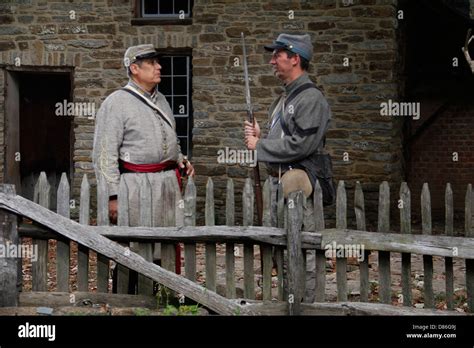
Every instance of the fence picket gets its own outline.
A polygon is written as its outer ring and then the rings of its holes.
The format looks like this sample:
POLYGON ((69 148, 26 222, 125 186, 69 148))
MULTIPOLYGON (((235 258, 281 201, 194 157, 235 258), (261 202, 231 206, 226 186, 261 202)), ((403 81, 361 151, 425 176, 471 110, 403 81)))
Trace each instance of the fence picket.
MULTIPOLYGON (((272 283, 272 247, 269 245, 261 245, 261 255, 263 262, 262 272, 263 290, 263 301, 271 301, 272 297, 271 287, 272 283)), ((270 227, 271 225, 271 191, 270 182, 268 178, 263 187, 263 216, 262 225, 270 227)))
MULTIPOLYGON (((445 257, 445 265, 446 283, 445 287, 446 297, 446 304, 448 310, 454 310, 454 280, 453 257, 445 257)), ((445 196, 445 234, 448 236, 453 236, 454 217, 453 200, 453 192, 450 183, 447 183, 446 187, 445 196)))
MULTIPOLYGON (((277 284, 278 290, 278 300, 283 301, 287 297, 285 293, 284 282, 284 271, 283 267, 284 255, 284 247, 275 247, 275 260, 277 268, 278 280, 277 284)), ((277 187, 276 198, 277 196, 277 228, 284 228, 285 222, 285 207, 284 202, 283 187, 280 182, 277 187)))
MULTIPOLYGON (((338 184, 336 202, 336 229, 347 229, 347 199, 344 181, 340 180, 338 184)), ((348 301, 347 286, 347 261, 346 257, 336 257, 336 270, 337 292, 337 301, 348 301)))
MULTIPOLYGON (((122 175, 119 183, 118 202, 118 209, 117 226, 129 226, 129 200, 128 189, 125 181, 122 175)), ((127 294, 129 290, 130 273, 129 269, 125 267, 118 263, 116 266, 117 277, 116 275, 116 289, 117 293, 122 294, 127 294)), ((128 242, 120 243, 123 246, 129 248, 128 251, 130 251, 130 246, 128 242)))
MULTIPOLYGON (((89 258, 89 249, 86 247, 79 244, 78 247, 78 260, 77 279, 77 283, 78 291, 84 292, 88 292, 89 258)), ((90 185, 88 179, 87 174, 84 174, 81 184, 80 201, 80 208, 79 223, 83 225, 90 225, 90 185)))
MULTIPOLYGON (((325 302, 326 271, 326 259, 324 245, 322 250, 316 250, 316 277, 315 300, 317 302, 325 302)), ((314 200, 315 229, 315 232, 322 231, 325 227, 324 214, 323 201, 322 190, 319 181, 316 181, 313 198, 314 200)))
MULTIPOLYGON (((244 297, 248 299, 255 299, 254 270, 254 249, 253 244, 248 243, 244 243, 244 297)), ((243 226, 253 226, 254 210, 254 193, 252 184, 250 178, 247 178, 245 182, 242 201, 243 207, 242 209, 243 213, 243 226)))
MULTIPOLYGON (((470 238, 474 238, 474 229, 472 223, 472 218, 474 201, 473 196, 472 184, 468 184, 465 199, 465 236, 470 238)), ((468 307, 471 313, 474 313, 474 259, 466 259, 466 279, 467 299, 468 307)))
MULTIPOLYGON (((32 245, 38 245, 38 257, 36 262, 32 262, 32 291, 48 291, 47 286, 47 271, 48 267, 47 263, 48 257, 48 240, 42 239, 32 239, 32 245)), ((38 189, 37 194, 38 200, 38 204, 50 210, 50 192, 51 188, 45 172, 41 172, 38 181, 38 189)))
MULTIPOLYGON (((206 288, 215 292, 216 288, 216 246, 215 241, 211 243, 206 243, 206 288)), ((215 226, 215 218, 214 195, 214 185, 212 179, 209 177, 207 182, 206 191, 205 219, 206 226, 215 226)))
MULTIPOLYGON (((139 194, 139 202, 140 208, 139 225, 145 227, 152 227, 152 198, 151 185, 147 175, 140 175, 139 194)), ((153 292, 153 280, 140 274, 138 276, 137 289, 137 293, 141 295, 151 295, 153 292)), ((146 260, 152 262, 153 260, 153 243, 141 243, 137 243, 137 253, 142 256, 146 260)))
MULTIPOLYGON (((357 180, 356 184, 354 200, 354 207, 356 219, 357 230, 362 231, 366 231, 366 225, 365 208, 364 195, 361 184, 357 180)), ((360 302, 368 302, 369 286, 369 259, 370 251, 364 250, 364 259, 359 263, 360 271, 360 302)))
MULTIPOLYGON (((163 217, 163 226, 176 226, 176 193, 171 182, 163 182, 161 188, 162 186, 162 195, 161 195, 163 217)), ((174 273, 176 269, 176 245, 173 243, 161 243, 161 249, 162 267, 174 273)))
MULTIPOLYGON (((235 256, 234 252, 235 244, 233 243, 227 243, 226 246, 225 262, 226 268, 226 298, 236 298, 235 275, 235 256)), ((235 222, 235 208, 234 189, 234 185, 233 181, 230 177, 227 181, 226 202, 226 226, 234 226, 235 222)))
MULTIPOLYGON (((189 177, 186 187, 184 199, 185 212, 184 215, 184 226, 196 226, 196 196, 197 196, 195 184, 193 179, 189 177)), ((185 263, 185 277, 190 280, 196 281, 196 243, 184 243, 185 263)))
MULTIPOLYGON (((423 255, 424 283, 424 292, 425 308, 434 308, 433 280, 433 260, 432 256, 428 255, 423 255)), ((428 184, 424 182, 421 197, 422 228, 422 233, 428 235, 432 234, 431 204, 431 199, 428 184)))
MULTIPOLYGON (((400 228, 402 234, 411 234, 411 195, 410 190, 406 182, 402 182, 400 189, 400 200, 399 204, 400 214, 400 228)), ((412 306, 412 290, 411 267, 411 253, 402 253, 402 272, 401 276, 402 284, 402 298, 404 306, 412 306)))
MULTIPOLYGON (((102 175, 97 180, 97 226, 109 226, 109 199, 108 188, 106 180, 102 175)), ((109 259, 104 256, 100 254, 97 254, 97 292, 108 292, 109 263, 109 259)))
MULTIPOLYGON (((69 280, 70 258, 70 242, 68 241, 57 240, 56 252, 57 252, 56 260, 57 266, 57 291, 62 292, 69 292, 69 280)), ((70 218, 70 187, 67 178, 66 173, 62 173, 57 192, 57 213, 62 216, 70 218)))
MULTIPOLYGON (((388 304, 391 302, 391 286, 390 263, 390 252, 384 251, 378 251, 379 259, 379 286, 380 302, 388 304)), ((378 231, 386 233, 390 232, 390 189, 387 181, 383 181, 379 188, 379 198, 378 221, 378 231)))

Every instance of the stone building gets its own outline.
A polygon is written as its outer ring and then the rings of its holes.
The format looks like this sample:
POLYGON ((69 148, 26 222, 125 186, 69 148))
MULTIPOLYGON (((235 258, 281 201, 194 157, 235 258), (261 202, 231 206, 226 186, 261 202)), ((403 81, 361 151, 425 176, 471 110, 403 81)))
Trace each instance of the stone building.
MULTIPOLYGON (((83 173, 93 174, 91 155, 94 127, 93 114, 104 98, 127 81, 122 61, 124 51, 130 45, 151 43, 164 54, 161 90, 168 98, 176 116, 182 146, 195 163, 199 198, 198 209, 202 212, 207 176, 214 178, 217 211, 223 212, 226 178, 235 179, 237 206, 243 183, 251 170, 239 165, 224 165, 217 162, 217 152, 224 148, 243 149, 242 123, 246 115, 240 33, 245 32, 247 46, 252 99, 256 116, 262 125, 266 120, 266 109, 280 91, 279 82, 272 74, 263 45, 270 43, 280 32, 311 33, 314 46, 314 56, 310 75, 331 102, 334 123, 327 137, 327 147, 333 156, 335 180, 344 180, 348 193, 349 214, 353 214, 353 190, 356 180, 363 184, 370 226, 376 223, 379 184, 385 180, 391 184, 392 212, 395 218, 400 183, 407 180, 412 190, 412 204, 416 214, 422 182, 430 183, 434 217, 443 219, 444 187, 447 181, 452 183, 457 217, 463 218, 466 185, 474 180, 474 155, 473 78, 461 51, 468 27, 473 27, 474 1, 374 0, 248 0, 115 0, 63 1, 17 0, 0 3, 0 181, 16 183, 26 197, 31 196, 32 185, 40 170, 45 170, 53 183, 62 171, 70 176, 74 198, 78 196, 83 173), (398 101, 421 103, 421 111, 417 119, 414 109, 409 116, 383 115, 382 107, 398 101), (67 111, 71 101, 84 107, 73 118, 67 111)), ((223 214, 216 214, 218 223, 224 223, 223 214)))

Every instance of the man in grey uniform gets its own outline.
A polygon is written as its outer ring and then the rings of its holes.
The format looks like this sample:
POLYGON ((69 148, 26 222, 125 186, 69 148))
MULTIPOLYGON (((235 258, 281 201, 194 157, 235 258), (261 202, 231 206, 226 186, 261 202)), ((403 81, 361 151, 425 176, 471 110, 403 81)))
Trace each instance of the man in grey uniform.
POLYGON ((139 199, 140 182, 148 178, 152 188, 153 208, 152 206, 153 226, 162 226, 164 213, 161 204, 162 185, 176 192, 176 205, 181 198, 180 189, 180 169, 190 176, 194 176, 194 169, 190 162, 182 155, 177 136, 173 113, 165 97, 158 91, 157 87, 161 80, 161 67, 158 60, 158 54, 151 44, 128 47, 123 58, 129 80, 128 84, 107 97, 97 112, 93 151, 93 160, 97 178, 102 177, 107 181, 109 197, 109 215, 112 222, 117 221, 117 198, 120 180, 122 176, 128 189, 129 201, 129 226, 138 226, 140 222, 139 199))
MULTIPOLYGON (((268 135, 263 138, 258 123, 252 124, 245 121, 245 142, 249 150, 257 150, 258 161, 266 162, 271 181, 275 185, 282 181, 285 195, 294 190, 303 190, 306 197, 310 197, 321 170, 320 161, 321 156, 324 152, 324 140, 325 134, 330 125, 331 115, 330 108, 326 99, 310 80, 307 73, 313 52, 313 46, 309 35, 300 35, 280 34, 273 44, 264 48, 272 53, 271 63, 275 76, 283 82, 284 87, 282 95, 271 104, 269 111, 268 135)), ((308 259, 307 291, 306 296, 307 300, 312 301, 315 287, 315 263, 313 254, 308 259)), ((305 230, 314 231, 314 222, 307 213, 311 211, 312 203, 309 199, 305 211, 305 230)))

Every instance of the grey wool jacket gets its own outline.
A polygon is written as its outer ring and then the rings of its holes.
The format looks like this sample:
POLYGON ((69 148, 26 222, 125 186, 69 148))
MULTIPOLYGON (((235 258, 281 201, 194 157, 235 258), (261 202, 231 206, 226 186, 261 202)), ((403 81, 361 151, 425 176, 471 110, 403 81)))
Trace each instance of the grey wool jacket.
MULTIPOLYGON (((268 135, 257 142, 257 157, 258 161, 267 162, 268 169, 273 173, 279 170, 280 164, 285 164, 297 162, 316 152, 323 150, 323 139, 326 132, 330 126, 331 118, 331 113, 329 105, 326 99, 318 89, 314 88, 310 88, 301 92, 287 105, 284 103, 280 103, 280 99, 288 96, 300 86, 306 83, 312 83, 306 72, 304 74, 284 87, 284 91, 283 95, 272 103, 269 110, 268 135), (291 135, 284 135, 282 129, 280 122, 279 117, 283 117, 291 135), (283 106, 280 104, 284 104, 284 111, 281 113, 283 106)), ((287 169, 282 165, 282 173, 287 169)))
MULTIPOLYGON (((120 181, 119 159, 136 164, 149 164, 158 163, 170 160, 175 161, 180 161, 182 157, 175 129, 175 122, 173 113, 165 97, 158 90, 154 99, 155 103, 168 117, 172 125, 168 125, 152 108, 126 91, 117 90, 105 99, 97 113, 93 149, 93 159, 96 176, 103 175, 108 183, 109 195, 117 195, 120 181)), ((140 92, 150 98, 146 92, 140 92)))

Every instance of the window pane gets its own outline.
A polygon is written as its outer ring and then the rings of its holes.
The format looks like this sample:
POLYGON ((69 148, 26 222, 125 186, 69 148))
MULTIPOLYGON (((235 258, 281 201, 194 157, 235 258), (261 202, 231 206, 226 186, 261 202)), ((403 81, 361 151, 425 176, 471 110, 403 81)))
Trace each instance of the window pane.
POLYGON ((186 15, 187 14, 189 13, 189 9, 188 6, 189 0, 175 0, 175 13, 179 14, 179 13, 182 9, 186 15))
POLYGON ((173 90, 173 94, 176 95, 186 95, 187 93, 187 78, 185 77, 174 77, 173 81, 174 83, 173 90))
POLYGON ((174 97, 173 99, 174 104, 173 107, 173 111, 174 115, 187 115, 187 98, 185 97, 174 97))
POLYGON ((173 12, 173 0, 158 0, 159 2, 159 13, 162 14, 172 14, 173 12))
POLYGON ((176 75, 187 75, 187 69, 186 62, 187 58, 185 57, 174 57, 173 62, 173 74, 176 75))
POLYGON ((144 2, 144 14, 157 14, 158 12, 158 0, 143 0, 144 2))
POLYGON ((188 135, 188 131, 187 126, 188 118, 186 117, 175 117, 177 133, 179 137, 184 136, 186 137, 188 135))
POLYGON ((162 77, 159 86, 159 90, 162 94, 167 95, 171 95, 171 77, 162 77))
POLYGON ((161 57, 160 59, 161 71, 161 75, 171 75, 171 57, 161 57))

